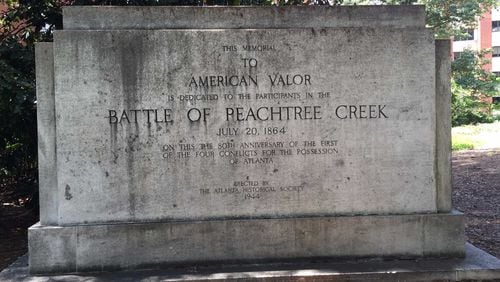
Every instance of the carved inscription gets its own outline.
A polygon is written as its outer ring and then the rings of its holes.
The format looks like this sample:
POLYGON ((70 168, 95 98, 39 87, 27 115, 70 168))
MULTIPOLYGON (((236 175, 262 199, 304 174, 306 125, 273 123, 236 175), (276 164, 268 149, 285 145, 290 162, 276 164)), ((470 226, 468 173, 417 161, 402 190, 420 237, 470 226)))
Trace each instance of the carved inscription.
MULTIPOLYGON (((183 127, 204 124, 204 139, 191 142, 186 138, 176 139, 164 138, 155 140, 158 148, 157 152, 165 162, 172 163, 200 162, 209 164, 244 167, 251 169, 287 166, 287 160, 297 159, 304 160, 321 158, 342 165, 344 161, 337 156, 342 153, 342 146, 350 140, 344 140, 342 135, 333 131, 315 136, 308 136, 296 129, 314 127, 316 122, 341 124, 349 121, 370 122, 384 122, 391 119, 391 105, 385 103, 372 101, 349 103, 335 93, 335 89, 321 89, 323 84, 318 73, 284 73, 272 70, 272 66, 266 66, 266 72, 257 71, 267 63, 259 59, 258 54, 281 51, 278 46, 270 44, 256 44, 244 45, 230 44, 221 46, 219 52, 225 56, 237 56, 240 64, 234 73, 191 73, 180 81, 173 81, 186 86, 184 93, 161 93, 161 107, 121 108, 105 109, 106 120, 114 130, 122 130, 126 128, 130 138, 136 137, 143 128, 150 128, 154 125, 167 129, 172 126, 183 127), (296 123, 303 124, 297 128, 296 123)), ((279 179, 264 175, 259 179, 227 179, 227 185, 209 186, 200 183, 200 187, 193 187, 201 198, 212 199, 231 197, 252 201, 264 199, 271 195, 279 195, 285 197, 307 193, 309 188, 304 183, 286 184, 279 179)), ((131 151, 140 152, 140 144, 128 146, 131 151)))

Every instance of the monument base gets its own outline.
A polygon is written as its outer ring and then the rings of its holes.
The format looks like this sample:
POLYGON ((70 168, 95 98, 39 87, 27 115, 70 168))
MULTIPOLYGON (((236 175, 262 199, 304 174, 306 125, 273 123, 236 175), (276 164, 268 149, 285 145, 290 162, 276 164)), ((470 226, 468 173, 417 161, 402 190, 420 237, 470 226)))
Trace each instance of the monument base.
POLYGON ((465 258, 442 259, 430 258, 415 260, 396 260, 364 259, 352 261, 332 262, 325 261, 310 263, 270 264, 216 267, 200 267, 184 269, 164 269, 133 271, 109 272, 78 274, 33 276, 28 273, 28 259, 26 254, 0 273, 0 281, 23 281, 27 282, 44 281, 181 281, 311 281, 428 281, 498 281, 500 277, 500 260, 467 243, 465 250, 465 258))
POLYGON ((66 226, 42 226, 37 224, 29 228, 29 264, 31 273, 43 273, 100 271, 182 265, 286 261, 315 258, 342 258, 385 257, 404 258, 429 256, 450 257, 459 257, 464 255, 464 244, 463 215, 457 212, 439 214, 315 217, 271 219, 250 219, 130 224, 113 224, 66 226))

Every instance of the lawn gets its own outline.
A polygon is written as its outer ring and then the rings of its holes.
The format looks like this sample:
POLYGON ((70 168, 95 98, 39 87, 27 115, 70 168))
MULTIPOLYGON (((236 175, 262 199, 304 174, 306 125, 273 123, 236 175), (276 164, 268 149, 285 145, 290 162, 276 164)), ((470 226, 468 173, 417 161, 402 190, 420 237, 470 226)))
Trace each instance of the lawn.
POLYGON ((472 125, 456 127, 452 128, 452 150, 461 150, 484 149, 489 149, 500 148, 500 120, 493 123, 472 125))

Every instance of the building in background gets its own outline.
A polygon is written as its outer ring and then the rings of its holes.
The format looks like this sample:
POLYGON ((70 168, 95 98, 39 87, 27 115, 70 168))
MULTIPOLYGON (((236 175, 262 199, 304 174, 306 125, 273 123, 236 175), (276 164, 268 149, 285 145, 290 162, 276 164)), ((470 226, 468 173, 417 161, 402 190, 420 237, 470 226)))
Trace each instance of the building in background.
POLYGON ((485 56, 492 62, 484 67, 499 76, 500 76, 500 7, 484 14, 475 30, 470 30, 465 38, 462 38, 453 42, 453 54, 455 58, 466 49, 477 51, 484 49, 491 49, 493 53, 485 56))
MULTIPOLYGON (((480 19, 476 29, 468 31, 468 34, 463 38, 454 40, 453 45, 453 57, 457 58, 464 50, 468 49, 478 51, 485 49, 491 49, 493 53, 489 53, 485 56, 491 63, 484 66, 484 69, 488 70, 500 77, 500 8, 496 8, 484 14, 482 18, 480 19)), ((485 97, 487 102, 492 102, 498 100, 499 97, 485 97)))

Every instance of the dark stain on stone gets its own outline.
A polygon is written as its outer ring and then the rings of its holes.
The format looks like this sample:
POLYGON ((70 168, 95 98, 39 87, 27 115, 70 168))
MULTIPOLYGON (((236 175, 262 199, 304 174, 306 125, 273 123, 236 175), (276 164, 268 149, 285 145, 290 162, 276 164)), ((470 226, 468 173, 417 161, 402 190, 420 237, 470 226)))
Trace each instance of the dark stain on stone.
POLYGON ((345 164, 344 160, 341 159, 336 161, 336 166, 341 167, 345 165, 345 164))
POLYGON ((113 156, 113 161, 112 159, 113 164, 117 164, 118 162, 119 154, 116 152, 114 151, 112 152, 113 156))
POLYGON ((71 200, 73 197, 71 193, 70 194, 70 189, 71 189, 69 185, 67 184, 65 188, 65 199, 67 200, 71 200))
POLYGON ((110 124, 110 149, 113 155, 117 154, 116 153, 117 147, 116 148, 117 140, 117 125, 116 123, 114 124, 110 124))
MULTIPOLYGON (((145 69, 144 58, 148 57, 148 49, 144 47, 147 45, 144 41, 148 40, 143 34, 127 35, 120 43, 121 66, 120 70, 123 93, 123 104, 130 109, 136 109, 141 102, 142 98, 140 89, 142 88, 145 69)), ((138 125, 134 123, 135 130, 128 124, 124 129, 127 137, 124 152, 125 150, 126 185, 128 189, 129 213, 134 218, 136 211, 138 201, 137 196, 141 194, 139 190, 140 186, 137 182, 134 164, 135 155, 133 150, 136 144, 135 139, 129 137, 139 132, 138 125)), ((149 122, 147 125, 148 136, 151 136, 151 130, 149 122)))
POLYGON ((278 169, 275 168, 273 171, 274 173, 278 172, 278 169))
MULTIPOLYGON (((129 214, 133 217, 135 217, 136 205, 136 194, 134 193, 129 193, 129 214)), ((129 189, 130 191, 130 188, 129 189)))
POLYGON ((350 177, 346 177, 347 180, 350 181, 350 177))
POLYGON ((106 178, 107 177, 109 177, 109 174, 107 170, 105 173, 106 178))

